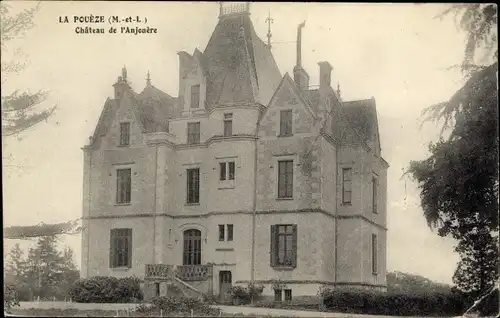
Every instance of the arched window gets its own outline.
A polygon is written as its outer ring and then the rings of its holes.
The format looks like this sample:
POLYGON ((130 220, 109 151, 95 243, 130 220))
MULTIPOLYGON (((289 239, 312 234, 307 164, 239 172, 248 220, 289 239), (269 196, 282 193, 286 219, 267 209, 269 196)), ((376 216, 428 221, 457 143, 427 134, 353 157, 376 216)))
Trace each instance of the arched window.
POLYGON ((184 235, 183 242, 184 240, 183 257, 183 265, 201 265, 201 231, 196 229, 190 229, 185 231, 184 230, 184 235))

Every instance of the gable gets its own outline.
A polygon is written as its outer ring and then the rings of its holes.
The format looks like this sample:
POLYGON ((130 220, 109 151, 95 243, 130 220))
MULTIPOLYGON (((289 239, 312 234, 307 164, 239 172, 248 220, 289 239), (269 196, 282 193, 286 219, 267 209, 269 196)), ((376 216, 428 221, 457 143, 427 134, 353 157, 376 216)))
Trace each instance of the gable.
POLYGON ((296 85, 287 73, 286 73, 274 94, 268 106, 264 112, 259 122, 259 136, 265 137, 278 136, 280 127, 280 112, 283 110, 292 110, 293 116, 293 133, 307 133, 312 131, 316 117, 308 104, 301 95, 296 85))
POLYGON ((119 102, 119 106, 116 110, 114 116, 109 123, 109 127, 107 133, 103 138, 103 143, 106 148, 113 148, 119 145, 120 133, 120 123, 126 122, 130 123, 130 146, 135 146, 142 145, 143 139, 142 135, 143 131, 143 123, 141 123, 139 114, 133 98, 127 92, 119 102))

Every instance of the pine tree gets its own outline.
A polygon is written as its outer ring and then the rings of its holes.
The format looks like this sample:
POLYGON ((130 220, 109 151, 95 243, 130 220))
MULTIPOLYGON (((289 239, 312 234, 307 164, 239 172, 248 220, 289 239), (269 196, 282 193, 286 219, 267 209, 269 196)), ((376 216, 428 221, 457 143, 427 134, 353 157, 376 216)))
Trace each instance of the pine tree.
POLYGON ((5 275, 6 283, 19 284, 24 281, 25 277, 25 269, 26 262, 24 258, 24 254, 19 244, 15 244, 15 245, 9 252, 6 259, 5 268, 5 275))
MULTIPOLYGON (((37 107, 47 99, 48 93, 44 91, 40 91, 35 93, 21 92, 18 90, 7 94, 2 88, 1 101, 2 136, 12 136, 24 131, 49 118, 55 110, 55 106, 41 110, 37 107)), ((40 4, 32 8, 24 10, 17 14, 13 15, 10 6, 3 1, 0 5, 0 21, 1 25, 0 30, 2 55, 4 56, 13 48, 7 44, 11 42, 10 40, 22 38, 27 32, 35 26, 34 21, 35 14, 39 11, 40 4)), ((18 73, 25 68, 26 64, 3 58, 1 63, 2 81, 4 85, 8 77, 7 74, 18 73)))

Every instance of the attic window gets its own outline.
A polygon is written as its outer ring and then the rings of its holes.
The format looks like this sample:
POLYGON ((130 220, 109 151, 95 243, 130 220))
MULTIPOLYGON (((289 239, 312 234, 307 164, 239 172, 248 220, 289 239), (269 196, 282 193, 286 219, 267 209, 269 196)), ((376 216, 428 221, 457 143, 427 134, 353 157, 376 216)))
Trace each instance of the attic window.
POLYGON ((200 86, 199 84, 197 85, 192 85, 191 88, 191 108, 199 108, 200 100, 200 86))
POLYGON ((292 110, 282 110, 280 113, 280 136, 291 136, 292 134, 292 110))
POLYGON ((130 143, 130 123, 126 122, 128 123, 120 123, 120 146, 128 146, 130 143))

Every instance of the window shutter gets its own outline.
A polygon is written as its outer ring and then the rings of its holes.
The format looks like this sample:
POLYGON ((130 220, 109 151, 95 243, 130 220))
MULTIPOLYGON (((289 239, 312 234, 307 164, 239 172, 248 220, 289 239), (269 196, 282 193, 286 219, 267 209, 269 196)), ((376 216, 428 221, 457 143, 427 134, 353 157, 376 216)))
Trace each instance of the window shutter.
POLYGON ((128 229, 127 238, 127 249, 128 253, 127 258, 127 264, 128 268, 132 268, 132 229, 128 229))
POLYGON ((277 226, 275 225, 271 225, 270 242, 270 266, 272 267, 276 266, 276 242, 277 230, 277 226))
POLYGON ((297 225, 292 225, 292 249, 293 253, 292 262, 292 266, 295 268, 297 265, 297 225))
POLYGON ((113 230, 111 230, 110 233, 110 243, 109 262, 109 266, 110 268, 114 268, 115 266, 114 262, 115 256, 115 242, 113 232, 113 230))

